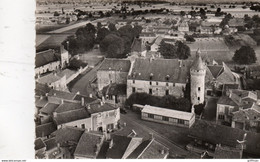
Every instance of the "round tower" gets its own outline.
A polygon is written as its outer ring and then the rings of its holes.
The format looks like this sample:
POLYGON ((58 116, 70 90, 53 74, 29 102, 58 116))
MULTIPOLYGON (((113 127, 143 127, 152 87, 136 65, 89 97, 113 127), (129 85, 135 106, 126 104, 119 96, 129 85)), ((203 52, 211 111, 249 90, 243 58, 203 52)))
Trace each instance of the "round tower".
POLYGON ((205 65, 202 60, 200 55, 201 53, 199 49, 198 49, 196 53, 196 57, 191 67, 190 71, 191 79, 190 77, 191 87, 190 85, 191 91, 190 89, 191 101, 192 105, 196 105, 200 104, 204 102, 205 82, 205 80, 206 70, 205 65))

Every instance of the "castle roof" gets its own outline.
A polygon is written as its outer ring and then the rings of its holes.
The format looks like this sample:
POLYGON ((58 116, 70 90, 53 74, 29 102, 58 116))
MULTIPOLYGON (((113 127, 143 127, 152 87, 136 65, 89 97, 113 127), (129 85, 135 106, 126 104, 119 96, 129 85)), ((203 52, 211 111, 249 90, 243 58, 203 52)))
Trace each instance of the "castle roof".
POLYGON ((191 67, 191 69, 196 70, 201 70, 205 69, 205 68, 204 64, 200 55, 201 53, 200 49, 198 49, 196 55, 196 57, 191 67))

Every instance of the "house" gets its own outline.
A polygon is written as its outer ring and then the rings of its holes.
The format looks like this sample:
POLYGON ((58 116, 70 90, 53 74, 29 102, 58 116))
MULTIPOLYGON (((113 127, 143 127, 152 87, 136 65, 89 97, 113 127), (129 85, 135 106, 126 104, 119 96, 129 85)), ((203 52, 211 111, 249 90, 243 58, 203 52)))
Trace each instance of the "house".
POLYGON ((189 129, 189 137, 193 138, 195 143, 196 143, 201 146, 206 147, 213 145, 216 147, 217 144, 221 144, 222 146, 226 146, 234 148, 241 148, 241 144, 238 143, 237 140, 243 140, 246 132, 248 134, 247 135, 245 139, 246 140, 244 148, 244 152, 247 153, 253 154, 259 156, 260 154, 260 135, 259 133, 251 132, 247 132, 243 130, 222 125, 215 124, 211 122, 200 120, 196 120, 195 124, 189 129))
POLYGON ((50 122, 48 123, 36 126, 35 132, 36 134, 36 138, 40 138, 44 140, 49 138, 53 132, 57 130, 56 127, 56 125, 52 122, 50 122))
POLYGON ((58 69, 63 68, 69 63, 69 56, 68 51, 65 50, 63 46, 61 46, 59 55, 57 54, 55 50, 51 49, 44 51, 36 53, 35 62, 35 73, 36 75, 40 75, 44 73, 54 71, 58 69))
POLYGON ((260 79, 260 69, 259 71, 260 67, 258 64, 258 66, 256 65, 257 66, 252 66, 246 67, 246 74, 248 75, 245 75, 249 78, 256 79, 260 79))
POLYGON ((234 28, 240 27, 244 27, 245 24, 244 19, 245 18, 233 18, 228 21, 228 26, 234 28))
POLYGON ((76 149, 74 153, 74 158, 77 159, 96 159, 99 153, 99 152, 104 140, 105 140, 105 136, 103 134, 96 132, 89 132, 85 131, 81 136, 78 142, 76 149))
POLYGON ((187 22, 185 21, 184 21, 180 22, 180 24, 178 26, 178 31, 185 32, 189 32, 189 26, 187 22))
POLYGON ((232 90, 231 88, 227 94, 227 96, 221 96, 218 101, 217 104, 216 120, 218 124, 219 123, 226 122, 231 124, 232 120, 233 113, 238 111, 241 110, 248 109, 252 109, 254 106, 257 110, 255 103, 257 102, 257 95, 255 92, 242 90, 232 90))
POLYGON ((206 26, 199 26, 199 28, 198 26, 196 30, 200 32, 200 34, 213 34, 214 32, 214 28, 209 26, 210 27, 206 26))
POLYGON ((153 138, 152 139, 146 140, 141 143, 127 158, 128 159, 166 159, 168 157, 169 153, 169 149, 165 146, 153 138))
POLYGON ((46 145, 41 138, 37 138, 34 142, 35 157, 37 159, 44 159, 46 158, 45 153, 46 149, 46 145))
POLYGON ((54 137, 49 139, 44 140, 44 142, 46 146, 45 155, 46 159, 63 159, 64 156, 62 151, 61 151, 60 147, 56 142, 54 137))
POLYGON ((52 120, 51 117, 53 113, 59 105, 60 104, 50 103, 48 102, 44 107, 39 110, 40 114, 39 112, 40 121, 41 119, 41 124, 47 123, 51 121, 52 120))
POLYGON ((142 44, 149 43, 150 43, 157 37, 155 33, 153 32, 142 32, 139 37, 141 40, 142 44))
POLYGON ((158 51, 160 45, 163 38, 160 36, 158 36, 150 46, 150 50, 156 52, 158 51))
POLYGON ((145 105, 143 109, 141 111, 141 118, 144 120, 146 120, 161 123, 166 124, 179 126, 183 127, 187 127, 189 128, 194 124, 195 120, 195 114, 193 113, 180 111, 168 109, 166 108, 157 107, 148 105, 145 105))
POLYGON ((183 90, 186 86, 188 80, 190 67, 193 61, 189 60, 166 59, 154 58, 147 59, 141 58, 136 58, 133 62, 127 80, 127 98, 133 93, 138 92, 143 92, 158 96, 163 96, 168 94, 174 96, 179 97, 183 96, 183 90))
POLYGON ((125 103, 126 97, 126 84, 111 84, 103 88, 102 93, 104 97, 105 95, 105 99, 107 103, 108 102, 112 104, 118 104, 123 105, 125 103))
POLYGON ((130 60, 122 59, 105 59, 102 63, 100 67, 97 72, 97 76, 98 90, 100 91, 106 86, 107 86, 112 83, 121 84, 126 84, 128 72, 130 68, 130 60))
POLYGON ((241 109, 237 111, 232 113, 232 122, 231 126, 232 128, 236 128, 249 131, 254 132, 260 133, 260 108, 259 106, 254 104, 252 107, 253 108, 245 109, 241 109))

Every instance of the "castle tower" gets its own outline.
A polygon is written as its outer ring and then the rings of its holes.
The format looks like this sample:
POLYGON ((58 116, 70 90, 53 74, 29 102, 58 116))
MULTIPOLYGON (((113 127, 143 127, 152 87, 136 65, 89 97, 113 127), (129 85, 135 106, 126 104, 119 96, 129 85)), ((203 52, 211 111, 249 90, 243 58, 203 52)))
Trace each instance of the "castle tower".
POLYGON ((205 81, 206 69, 205 65, 202 60, 200 54, 201 53, 199 49, 198 48, 196 55, 196 57, 191 67, 190 71, 191 79, 190 77, 191 87, 190 85, 191 89, 190 93, 191 97, 191 101, 192 105, 196 105, 200 104, 204 102, 205 85, 205 81))

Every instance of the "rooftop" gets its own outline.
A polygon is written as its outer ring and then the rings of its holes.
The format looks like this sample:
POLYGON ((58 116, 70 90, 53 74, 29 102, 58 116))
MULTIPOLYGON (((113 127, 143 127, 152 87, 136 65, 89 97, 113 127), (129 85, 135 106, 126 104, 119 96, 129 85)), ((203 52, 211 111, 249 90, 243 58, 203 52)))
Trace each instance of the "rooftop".
POLYGON ((234 106, 238 106, 236 102, 235 102, 230 98, 227 96, 221 96, 218 101, 217 104, 220 104, 234 106))
POLYGON ((57 144, 54 137, 49 139, 48 139, 44 141, 44 142, 46 146, 46 150, 49 150, 54 148, 57 147, 57 144))
POLYGON ((36 68, 47 64, 53 62, 58 61, 58 57, 55 55, 55 51, 51 49, 48 50, 40 52, 37 53, 35 59, 35 64, 36 68))
POLYGON ((56 109, 55 112, 60 113, 71 111, 84 108, 85 107, 81 105, 81 103, 66 102, 63 102, 65 103, 59 105, 56 109))
POLYGON ((76 95, 77 94, 68 92, 62 91, 60 91, 52 89, 48 94, 48 96, 52 96, 62 99, 69 100, 73 100, 73 99, 76 95))
POLYGON ((57 114, 57 115, 58 116, 54 117, 54 121, 55 121, 57 125, 59 125, 75 121, 88 118, 90 117, 90 115, 85 108, 81 108, 83 109, 78 109, 73 111, 69 111, 57 114))
POLYGON ((99 149, 98 147, 101 147, 102 143, 102 138, 104 138, 104 136, 96 133, 94 132, 87 132, 85 131, 82 135, 79 141, 75 151, 74 154, 74 156, 79 156, 89 158, 95 158, 97 156, 99 149))
POLYGON ((37 139, 39 137, 44 137, 49 135, 55 131, 57 129, 54 123, 52 122, 44 124, 37 126, 36 125, 35 133, 36 131, 36 135, 37 139))
POLYGON ((191 69, 198 70, 204 70, 205 68, 205 64, 204 64, 200 55, 201 53, 199 48, 196 53, 196 57, 192 64, 191 69))
POLYGON ((113 71, 128 72, 130 68, 131 62, 130 64, 130 60, 122 59, 108 59, 106 58, 102 63, 99 69, 99 70, 110 71, 110 70, 113 71))
POLYGON ((236 148, 225 146, 217 145, 216 150, 215 148, 214 158, 217 159, 241 159, 242 157, 241 158, 242 153, 242 150, 238 148, 236 148))
POLYGON ((126 84, 111 84, 113 85, 109 85, 103 88, 103 90, 102 90, 104 95, 126 95, 126 86, 127 88, 126 84))
POLYGON ((52 115, 52 114, 56 109, 59 105, 57 104, 51 103, 47 103, 43 108, 39 110, 40 112, 45 114, 52 115))
POLYGON ((38 100, 37 99, 35 103, 36 107, 40 107, 41 108, 45 106, 48 102, 48 101, 47 97, 43 96, 39 99, 38 100))
POLYGON ((190 120, 194 115, 193 113, 180 111, 174 110, 169 109, 165 108, 156 107, 148 105, 145 105, 143 109, 142 108, 142 113, 145 113, 154 114, 167 117, 183 119, 184 120, 190 120))
POLYGON ((167 59, 161 59, 157 58, 153 59, 152 58, 148 59, 138 58, 135 61, 131 75, 130 74, 129 79, 158 81, 168 82, 179 83, 186 83, 186 82, 188 78, 190 69, 192 62, 192 60, 187 60, 167 59))
POLYGON ((81 136, 84 132, 84 129, 77 128, 73 127, 67 127, 59 129, 53 133, 55 135, 55 139, 57 143, 62 143, 67 141, 71 141, 77 143, 79 140, 81 136))
POLYGON ((84 102, 86 103, 90 103, 96 100, 97 100, 97 99, 82 95, 78 94, 72 99, 74 100, 81 101, 82 99, 83 98, 84 98, 84 102))
POLYGON ((94 104, 90 104, 89 108, 86 110, 91 114, 102 112, 114 110, 118 109, 117 108, 107 103, 105 103, 102 105, 99 103, 92 103, 94 104))
POLYGON ((37 150, 41 149, 45 147, 46 147, 46 146, 41 138, 37 138, 34 143, 35 145, 34 149, 37 150))

